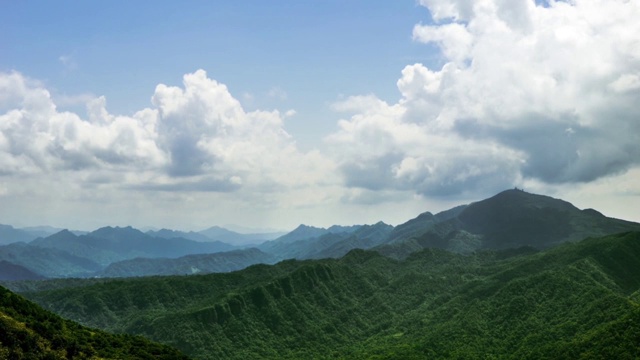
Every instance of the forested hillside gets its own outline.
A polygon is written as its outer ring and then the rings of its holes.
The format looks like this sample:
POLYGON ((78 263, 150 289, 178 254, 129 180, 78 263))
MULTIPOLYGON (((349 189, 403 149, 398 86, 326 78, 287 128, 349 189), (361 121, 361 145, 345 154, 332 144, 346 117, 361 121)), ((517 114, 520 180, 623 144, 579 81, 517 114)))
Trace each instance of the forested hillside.
POLYGON ((342 258, 300 261, 288 260, 272 266, 258 265, 233 273, 183 277, 159 277, 110 281, 65 288, 64 281, 58 280, 59 289, 26 293, 27 297, 68 318, 108 330, 138 334, 173 346, 199 359, 316 358, 486 358, 537 359, 541 358, 630 359, 640 357, 640 271, 640 232, 630 232, 565 244, 540 252, 527 248, 479 252, 463 255, 436 249, 428 249, 412 254, 400 262, 371 251, 353 250, 342 258))
POLYGON ((151 342, 139 336, 123 335, 112 335, 99 330, 90 329, 64 319, 47 311, 0 286, 0 359, 86 359, 90 358, 113 359, 188 359, 184 355, 169 347, 151 342))

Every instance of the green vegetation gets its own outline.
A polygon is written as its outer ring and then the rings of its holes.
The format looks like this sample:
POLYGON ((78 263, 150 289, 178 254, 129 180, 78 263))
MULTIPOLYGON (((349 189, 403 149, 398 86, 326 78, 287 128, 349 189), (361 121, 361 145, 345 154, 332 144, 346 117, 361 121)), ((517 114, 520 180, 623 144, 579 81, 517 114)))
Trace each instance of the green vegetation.
POLYGON ((199 359, 256 359, 260 358, 449 359, 489 358, 526 359, 550 358, 583 359, 635 359, 640 355, 640 232, 626 233, 565 244, 541 252, 526 248, 497 251, 485 250, 463 255, 436 249, 426 249, 395 260, 372 251, 353 250, 340 259, 285 261, 272 266, 256 265, 235 273, 172 277, 159 277, 91 282, 82 287, 77 280, 68 280, 71 287, 65 289, 65 281, 30 283, 31 290, 41 286, 50 290, 30 292, 24 295, 48 309, 84 324, 112 331, 141 335, 173 346, 199 359))
POLYGON ((99 330, 90 329, 73 322, 66 320, 11 292, 0 286, 0 359, 85 359, 89 358, 118 359, 188 359, 176 350, 163 345, 153 343, 139 336, 123 335, 112 335, 99 330))

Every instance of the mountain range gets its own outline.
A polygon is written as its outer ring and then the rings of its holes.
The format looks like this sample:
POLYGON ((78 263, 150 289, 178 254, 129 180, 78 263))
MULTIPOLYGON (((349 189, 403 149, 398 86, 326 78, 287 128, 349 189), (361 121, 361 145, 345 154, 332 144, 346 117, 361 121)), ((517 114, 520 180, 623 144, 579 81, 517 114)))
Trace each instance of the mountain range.
MULTIPOLYGON (((537 249, 544 249, 566 242, 577 241, 589 236, 601 236, 625 231, 640 230, 640 224, 606 217, 594 209, 580 210, 566 201, 515 189, 502 192, 490 198, 435 214, 428 212, 395 227, 381 222, 372 225, 334 226, 323 228, 301 225, 292 231, 269 240, 279 234, 241 234, 218 227, 213 227, 197 232, 188 232, 165 229, 143 232, 130 227, 105 227, 81 235, 65 230, 24 243, 20 242, 0 246, 0 260, 5 261, 3 279, 114 276, 122 277, 234 271, 253 264, 270 264, 287 259, 339 258, 353 249, 372 249, 392 258, 402 259, 414 252, 427 248, 439 248, 458 253, 468 254, 485 249, 502 249, 528 246, 537 249), (219 240, 226 240, 236 245, 219 240)), ((0 228, 4 233, 19 234, 25 231, 6 226, 0 228)), ((42 232, 48 228, 34 229, 42 232)))
MULTIPOLYGON (((490 198, 435 214, 426 212, 396 227, 383 223, 323 228, 302 225, 286 234, 251 247, 235 246, 208 238, 201 232, 181 232, 167 229, 144 232, 128 227, 106 227, 81 235, 64 230, 30 241, 0 246, 0 282, 29 300, 0 288, 0 355, 17 356, 34 343, 39 353, 63 354, 76 351, 108 358, 93 337, 108 338, 110 334, 86 329, 82 326, 143 337, 170 346, 197 359, 309 358, 398 359, 502 358, 511 359, 566 358, 640 358, 640 271, 640 224, 607 217, 593 209, 580 210, 566 201, 516 190, 507 190, 490 198), (63 339, 50 337, 61 331, 63 339), (97 335, 87 339, 87 330, 97 335)), ((140 349, 151 358, 176 351, 137 338, 121 337, 121 343, 111 342, 112 357, 127 358, 134 342, 142 341, 140 349)))
POLYGON ((85 325, 111 331, 139 335, 172 346, 197 359, 298 359, 302 358, 399 359, 503 358, 508 359, 572 358, 589 359, 631 359, 640 357, 640 272, 632 270, 640 268, 640 232, 628 232, 564 244, 541 251, 529 247, 500 250, 483 250, 465 255, 434 248, 423 249, 398 261, 374 251, 355 249, 338 259, 286 260, 274 265, 254 265, 238 272, 210 275, 135 278, 107 281, 61 279, 35 283, 23 295, 47 309, 85 325))

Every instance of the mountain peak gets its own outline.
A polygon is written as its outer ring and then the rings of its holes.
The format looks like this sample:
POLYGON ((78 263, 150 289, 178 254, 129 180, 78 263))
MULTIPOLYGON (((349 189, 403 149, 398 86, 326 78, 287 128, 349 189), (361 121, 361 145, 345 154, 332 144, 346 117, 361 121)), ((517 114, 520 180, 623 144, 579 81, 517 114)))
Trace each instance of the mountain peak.
POLYGON ((323 228, 315 227, 310 225, 302 224, 301 224, 293 230, 290 232, 299 231, 313 229, 325 229, 323 228))
POLYGON ((64 229, 50 236, 51 237, 66 237, 64 238, 73 237, 77 237, 77 235, 76 235, 67 229, 64 229))
POLYGON ((34 240, 30 243, 35 245, 49 243, 58 243, 68 241, 79 237, 67 229, 64 229, 56 233, 43 238, 41 237, 34 240))
POLYGON ((490 198, 471 204, 462 211, 457 218, 464 224, 463 228, 466 232, 483 235, 485 247, 497 248, 516 247, 526 245, 543 248, 565 241, 581 230, 578 225, 586 214, 568 202, 543 195, 528 193, 519 189, 505 190, 490 198))
MULTIPOLYGON (((523 190, 515 188, 515 189, 505 190, 487 199, 471 204, 468 208, 477 207, 479 203, 485 206, 490 203, 490 206, 503 207, 510 207, 517 206, 533 208, 554 208, 567 211, 570 210, 579 210, 569 202, 544 195, 529 193, 523 190)), ((465 209, 466 212, 469 209, 465 209)))
POLYGON ((108 239, 119 239, 129 237, 134 237, 138 238, 141 237, 150 237, 142 232, 130 226, 122 227, 115 227, 107 226, 98 229, 89 233, 88 235, 94 237, 108 239))

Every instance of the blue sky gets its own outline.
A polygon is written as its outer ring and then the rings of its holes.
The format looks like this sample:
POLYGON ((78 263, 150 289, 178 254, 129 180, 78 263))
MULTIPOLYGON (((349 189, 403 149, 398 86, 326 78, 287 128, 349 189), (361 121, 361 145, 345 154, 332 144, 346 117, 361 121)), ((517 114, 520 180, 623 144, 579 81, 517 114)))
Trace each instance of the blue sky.
POLYGON ((363 1, 328 1, 306 2, 295 1, 261 2, 195 1, 182 4, 168 1, 150 3, 119 1, 96 3, 77 1, 71 5, 54 1, 12 2, 5 4, 1 23, 3 56, 1 66, 2 71, 16 70, 44 82, 55 95, 88 94, 107 97, 109 111, 119 114, 130 114, 149 104, 150 94, 158 83, 180 84, 183 75, 198 69, 206 69, 213 78, 227 85, 232 93, 242 98, 246 108, 294 108, 299 115, 285 123, 286 129, 297 138, 301 146, 317 146, 318 132, 327 133, 335 129, 335 116, 330 113, 330 105, 342 96, 373 93, 384 99, 395 102, 399 97, 395 84, 403 67, 410 62, 426 62, 436 65, 441 59, 435 48, 412 42, 411 29, 415 23, 429 21, 429 12, 410 0, 377 2, 363 1))
POLYGON ((639 221, 640 129, 636 107, 640 94, 639 6, 635 2, 592 0, 538 3, 527 0, 406 0, 368 1, 334 1, 224 2, 220 1, 154 2, 68 2, 50 1, 4 2, 0 9, 0 223, 89 229, 109 224, 194 229, 223 224, 289 229, 300 223, 323 226, 384 221, 397 224, 428 210, 433 212, 483 198, 514 186, 568 200, 580 208, 593 207, 611 216, 639 221))

